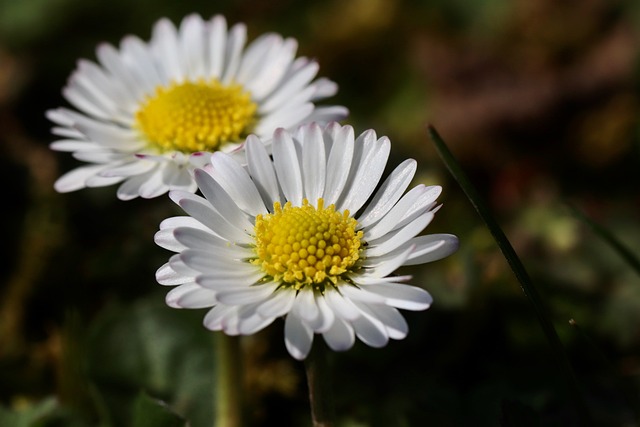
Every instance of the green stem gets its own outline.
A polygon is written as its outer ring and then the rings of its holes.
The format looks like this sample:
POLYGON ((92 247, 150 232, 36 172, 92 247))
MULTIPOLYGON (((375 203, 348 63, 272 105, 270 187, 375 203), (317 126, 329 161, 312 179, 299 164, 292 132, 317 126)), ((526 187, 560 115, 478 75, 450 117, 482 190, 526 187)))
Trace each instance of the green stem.
POLYGON ((312 423, 313 427, 330 427, 334 425, 334 412, 331 387, 331 379, 326 344, 321 340, 315 340, 310 353, 305 360, 306 375, 308 384, 312 423))
POLYGON ((221 332, 216 332, 214 335, 216 363, 215 367, 216 377, 215 404, 215 427, 242 427, 242 390, 241 357, 240 338, 236 336, 228 336, 221 332))
POLYGON ((551 347, 571 392, 569 394, 574 404, 577 413, 581 421, 580 425, 593 425, 591 418, 576 377, 562 344, 539 294, 522 263, 503 231, 500 227, 486 204, 468 178, 453 155, 437 132, 432 126, 428 126, 428 132, 440 156, 451 174, 458 183, 489 230, 521 285, 523 292, 532 304, 541 327, 551 347))

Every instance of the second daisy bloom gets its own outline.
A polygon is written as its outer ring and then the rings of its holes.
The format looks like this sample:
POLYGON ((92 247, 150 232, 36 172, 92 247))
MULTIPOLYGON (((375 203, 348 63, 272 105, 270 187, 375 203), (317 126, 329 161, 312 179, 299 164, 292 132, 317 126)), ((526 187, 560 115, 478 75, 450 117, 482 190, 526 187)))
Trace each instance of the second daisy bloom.
POLYGON ((267 138, 277 127, 290 128, 305 122, 339 120, 346 117, 347 111, 343 106, 316 107, 315 102, 333 95, 337 89, 336 84, 326 79, 315 79, 319 64, 306 58, 296 58, 297 42, 273 33, 263 35, 247 45, 246 26, 238 24, 229 29, 224 18, 218 15, 207 22, 195 14, 185 18, 178 29, 167 19, 160 20, 154 27, 150 42, 146 43, 134 36, 124 38, 119 49, 103 43, 97 50, 98 64, 82 59, 64 91, 64 96, 78 111, 62 108, 49 111, 47 116, 58 126, 52 131, 62 139, 51 144, 53 150, 72 152, 74 157, 89 164, 70 171, 56 182, 55 188, 61 192, 120 183, 117 194, 120 199, 156 197, 171 189, 196 190, 192 175, 194 168, 206 164, 209 152, 234 150, 250 133, 267 138))
POLYGON ((457 237, 447 234, 418 236, 431 221, 438 208, 436 202, 441 187, 419 185, 405 193, 416 171, 416 161, 409 159, 400 164, 379 187, 380 180, 389 156, 390 142, 386 137, 378 138, 370 130, 355 138, 353 128, 332 123, 324 127, 314 124, 302 126, 292 133, 279 128, 274 134, 271 158, 258 137, 250 136, 246 143, 246 169, 223 152, 213 154, 210 167, 196 170, 195 179, 204 197, 181 191, 172 191, 169 196, 189 215, 165 220, 155 238, 159 245, 177 253, 156 273, 159 283, 176 287, 167 294, 167 303, 173 307, 196 308, 212 307, 204 319, 205 327, 232 335, 252 334, 285 315, 285 342, 290 355, 303 360, 309 352, 315 334, 322 334, 331 349, 344 351, 352 346, 356 337, 372 347, 383 347, 390 339, 403 339, 409 329, 398 309, 423 310, 429 307, 432 298, 424 289, 404 284, 411 277, 390 275, 400 266, 425 263, 446 257, 458 248, 457 237))

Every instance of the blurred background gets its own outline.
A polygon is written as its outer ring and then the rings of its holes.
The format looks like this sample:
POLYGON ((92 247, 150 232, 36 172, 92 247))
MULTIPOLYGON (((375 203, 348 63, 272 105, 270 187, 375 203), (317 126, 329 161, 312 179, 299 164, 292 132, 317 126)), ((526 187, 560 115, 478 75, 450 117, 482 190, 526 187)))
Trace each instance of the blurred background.
MULTIPOLYGON (((416 182, 443 185, 442 208, 427 232, 457 234, 461 249, 448 259, 409 270, 415 283, 430 291, 436 301, 427 312, 405 313, 412 331, 406 339, 376 350, 359 343, 351 351, 332 355, 335 403, 340 426, 578 426, 569 390, 533 310, 490 235, 436 153, 424 130, 427 123, 434 125, 491 206, 539 290, 567 352, 596 426, 640 426, 640 276, 618 253, 571 212, 572 205, 603 226, 640 258, 640 96, 640 2, 633 0, 354 0, 298 1, 40 0, 0 0, 0 181, 4 184, 0 281, 0 426, 135 426, 135 403, 140 393, 163 400, 194 427, 212 425, 213 339, 201 325, 204 310, 175 310, 164 306, 165 289, 156 284, 154 274, 170 255, 151 240, 161 220, 177 212, 168 199, 117 201, 113 187, 57 195, 51 186, 58 176, 79 164, 66 154, 49 151, 51 124, 44 117, 45 110, 67 105, 60 93, 80 57, 95 60, 95 46, 104 41, 117 45, 126 33, 148 40, 153 23, 163 15, 178 23, 188 13, 224 14, 230 23, 246 22, 251 39, 270 30, 299 40, 299 54, 319 59, 320 74, 339 83, 339 94, 325 103, 348 106, 356 133, 372 128, 393 141, 391 166, 410 156, 420 161, 416 182)), ((310 426, 303 365, 289 357, 283 345, 283 325, 282 321, 243 341, 248 426, 310 426)))

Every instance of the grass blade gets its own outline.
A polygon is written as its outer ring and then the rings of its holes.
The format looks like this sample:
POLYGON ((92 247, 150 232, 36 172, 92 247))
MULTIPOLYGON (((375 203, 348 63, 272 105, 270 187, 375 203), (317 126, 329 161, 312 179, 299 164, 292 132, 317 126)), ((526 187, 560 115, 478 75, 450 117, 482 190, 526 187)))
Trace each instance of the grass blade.
POLYGON ((599 237, 609 244, 628 264, 632 268, 640 275, 640 261, 630 249, 625 245, 607 229, 594 221, 581 211, 572 205, 568 205, 575 217, 576 217, 584 223, 599 237))
POLYGON ((574 372, 557 333, 551 321, 548 313, 536 289, 522 263, 506 236, 490 211, 487 205, 476 190, 443 140, 433 126, 428 126, 427 130, 440 156, 447 168, 459 185, 489 230, 520 284, 524 293, 532 304, 541 327, 552 349, 570 390, 569 394, 573 402, 582 425, 593 425, 592 421, 574 372))

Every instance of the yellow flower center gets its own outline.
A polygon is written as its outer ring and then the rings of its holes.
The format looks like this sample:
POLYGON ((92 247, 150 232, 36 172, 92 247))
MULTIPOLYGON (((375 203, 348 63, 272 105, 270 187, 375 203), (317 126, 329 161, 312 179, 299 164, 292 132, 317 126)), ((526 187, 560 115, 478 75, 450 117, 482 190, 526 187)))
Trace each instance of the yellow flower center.
POLYGON ((158 87, 154 95, 148 98, 136 113, 136 128, 142 132, 149 143, 161 152, 178 151, 190 153, 200 151, 216 151, 223 143, 240 141, 249 134, 255 121, 256 104, 251 101, 249 93, 243 91, 241 85, 232 85, 226 86, 214 79, 210 81, 187 82, 178 84, 173 83, 167 87, 158 87))
POLYGON ((255 224, 256 250, 258 257, 253 263, 262 267, 266 274, 296 289, 300 289, 307 284, 321 291, 328 281, 335 285, 339 276, 348 271, 359 258, 363 231, 356 231, 357 221, 349 216, 349 211, 337 212, 334 205, 324 208, 324 199, 318 199, 318 207, 311 206, 305 198, 301 207, 292 207, 290 201, 282 208, 279 202, 274 203, 274 214, 257 215, 255 224))

